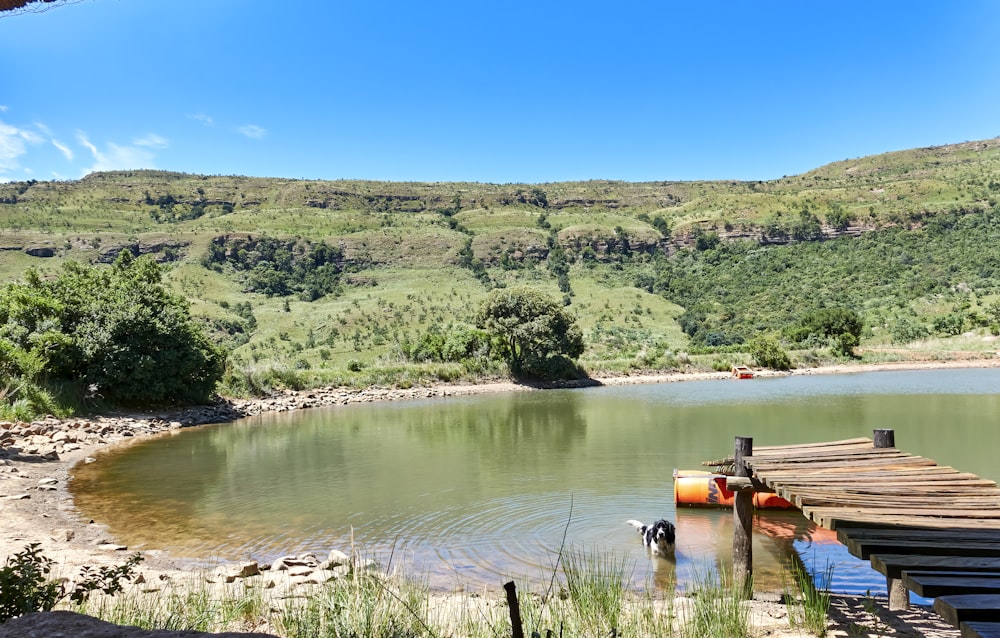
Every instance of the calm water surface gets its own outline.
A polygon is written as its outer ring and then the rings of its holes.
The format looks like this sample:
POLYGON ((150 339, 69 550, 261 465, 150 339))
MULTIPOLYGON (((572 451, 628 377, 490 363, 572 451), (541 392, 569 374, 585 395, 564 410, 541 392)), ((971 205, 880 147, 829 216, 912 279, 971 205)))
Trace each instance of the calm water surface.
MULTIPOLYGON (((675 510, 672 495, 672 469, 700 469, 701 462, 731 454, 734 436, 752 436, 758 445, 800 443, 869 436, 874 428, 895 428, 897 447, 999 481, 995 455, 1000 443, 1000 370, 977 369, 803 376, 747 381, 712 381, 522 393, 351 406, 256 417, 224 425, 192 429, 103 455, 97 463, 78 468, 72 488, 82 515, 108 524, 117 538, 133 547, 166 548, 176 555, 200 560, 253 558, 266 561, 281 555, 312 551, 323 557, 330 548, 349 550, 352 540, 359 551, 427 578, 433 587, 498 585, 509 577, 546 582, 562 545, 574 550, 612 553, 634 563, 633 585, 640 588, 667 582, 674 574, 683 585, 731 562, 732 523, 730 511, 675 510), (676 562, 650 561, 625 519, 653 520, 662 517, 677 521, 679 536, 676 562)), ((810 564, 836 563, 835 588, 842 591, 884 590, 884 580, 794 512, 762 513, 755 528, 755 577, 761 587, 781 587, 779 563, 795 550, 810 564)))

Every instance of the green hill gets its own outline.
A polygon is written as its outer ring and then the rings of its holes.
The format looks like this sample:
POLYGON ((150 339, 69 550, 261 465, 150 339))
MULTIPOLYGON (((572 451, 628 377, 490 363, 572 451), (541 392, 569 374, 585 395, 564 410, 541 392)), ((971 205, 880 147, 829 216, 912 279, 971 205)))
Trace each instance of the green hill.
POLYGON ((765 333, 781 339, 799 366, 829 359, 831 339, 801 329, 822 308, 847 308, 859 314, 864 326, 860 350, 866 358, 901 357, 916 351, 994 351, 990 333, 1000 321, 998 245, 1000 222, 1000 140, 995 139, 840 161, 801 175, 763 182, 704 181, 635 183, 604 181, 535 184, 407 183, 296 180, 141 171, 96 173, 78 181, 0 183, 0 277, 12 281, 29 268, 51 273, 63 260, 107 264, 124 249, 169 264, 168 284, 191 301, 192 310, 231 351, 231 362, 252 388, 318 384, 405 384, 500 375, 503 371, 481 362, 419 361, 417 343, 467 326, 489 288, 527 282, 562 297, 583 328, 587 349, 581 361, 591 373, 673 369, 692 365, 722 369, 735 362, 750 362, 747 343, 765 333))

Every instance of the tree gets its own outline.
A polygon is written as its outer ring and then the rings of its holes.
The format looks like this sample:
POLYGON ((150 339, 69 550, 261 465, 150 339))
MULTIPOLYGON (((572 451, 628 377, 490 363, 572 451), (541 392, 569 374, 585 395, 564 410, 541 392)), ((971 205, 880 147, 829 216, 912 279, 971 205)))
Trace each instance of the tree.
POLYGON ((478 311, 476 318, 477 327, 486 330, 496 341, 498 350, 509 366, 513 374, 545 379, 579 377, 580 373, 575 361, 584 351, 583 337, 574 317, 567 312, 558 301, 537 290, 525 287, 498 289, 491 292, 478 311))
POLYGON ((147 258, 135 259, 125 250, 110 268, 99 269, 68 261, 55 278, 43 280, 36 271, 28 271, 25 282, 10 284, 0 291, 0 339, 7 340, 7 350, 18 348, 43 361, 41 374, 55 380, 65 380, 93 387, 102 397, 119 402, 197 402, 209 398, 224 370, 224 354, 191 318, 185 300, 169 292, 161 283, 161 267, 147 258))
POLYGON ((759 366, 778 370, 787 370, 791 369, 791 362, 788 355, 775 338, 770 336, 760 336, 751 340, 748 345, 748 350, 751 355, 759 366))

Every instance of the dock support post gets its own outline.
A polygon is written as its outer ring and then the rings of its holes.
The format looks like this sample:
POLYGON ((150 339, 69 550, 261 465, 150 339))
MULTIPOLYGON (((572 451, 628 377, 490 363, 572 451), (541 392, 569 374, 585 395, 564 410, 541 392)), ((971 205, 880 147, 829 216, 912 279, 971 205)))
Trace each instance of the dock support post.
MULTIPOLYGON (((910 609, 909 592, 904 585, 902 580, 898 578, 891 578, 887 576, 886 580, 889 610, 905 610, 910 609)), ((873 439, 873 447, 878 449, 895 447, 894 434, 894 429, 875 429, 873 439)))
MULTIPOLYGON (((744 598, 748 599, 752 597, 752 531, 753 491, 742 490, 735 493, 733 509, 734 515, 733 562, 733 585, 738 588, 744 598)), ((750 477, 749 470, 743 461, 744 457, 752 456, 753 441, 752 437, 735 437, 734 475, 738 477, 750 477)))
POLYGON ((894 429, 875 429, 873 440, 874 448, 895 448, 894 435, 894 429))

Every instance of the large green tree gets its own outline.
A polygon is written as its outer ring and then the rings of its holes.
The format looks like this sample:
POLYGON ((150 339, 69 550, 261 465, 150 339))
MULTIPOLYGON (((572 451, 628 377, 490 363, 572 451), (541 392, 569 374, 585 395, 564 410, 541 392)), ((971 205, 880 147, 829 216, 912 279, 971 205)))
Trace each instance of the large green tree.
POLYGON ((569 378, 581 375, 575 361, 585 350, 582 333, 573 316, 555 299, 537 290, 526 287, 494 289, 484 301, 476 316, 477 326, 489 332, 496 340, 498 349, 507 362, 513 374, 544 379, 569 378))
POLYGON ((111 268, 95 268, 68 261, 54 278, 44 278, 36 271, 28 271, 23 282, 9 284, 0 290, 0 341, 9 352, 20 351, 31 357, 19 361, 41 361, 41 375, 54 380, 66 380, 89 387, 108 400, 119 402, 196 402, 209 398, 224 369, 224 353, 207 338, 189 313, 186 301, 170 292, 161 284, 161 267, 147 258, 134 259, 130 253, 124 251, 111 268))

